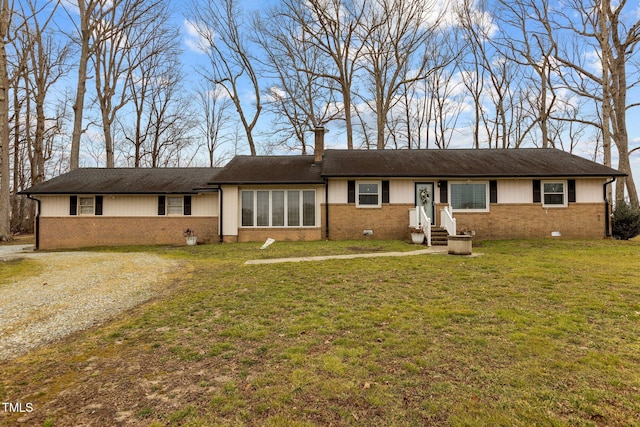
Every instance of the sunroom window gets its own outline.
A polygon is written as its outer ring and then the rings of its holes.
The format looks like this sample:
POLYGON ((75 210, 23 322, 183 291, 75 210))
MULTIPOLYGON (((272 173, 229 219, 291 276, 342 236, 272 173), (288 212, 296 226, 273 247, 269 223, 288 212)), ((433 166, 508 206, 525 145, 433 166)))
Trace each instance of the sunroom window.
POLYGON ((316 190, 242 190, 241 195, 241 227, 314 227, 316 223, 316 190))
POLYGON ((484 182, 480 183, 450 183, 450 200, 452 210, 465 211, 488 211, 488 190, 487 192, 488 183, 484 182))

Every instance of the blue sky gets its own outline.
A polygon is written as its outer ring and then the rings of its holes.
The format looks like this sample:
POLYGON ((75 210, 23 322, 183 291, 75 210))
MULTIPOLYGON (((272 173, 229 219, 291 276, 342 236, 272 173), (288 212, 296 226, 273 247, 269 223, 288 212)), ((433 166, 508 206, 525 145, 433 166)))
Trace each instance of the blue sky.
MULTIPOLYGON (((184 83, 187 90, 197 84, 200 78, 195 69, 199 66, 208 67, 208 61, 206 56, 196 49, 196 41, 193 33, 189 31, 187 8, 186 2, 177 0, 171 0, 174 12, 173 21, 181 29, 181 43, 184 51, 182 57, 185 77, 184 83)), ((470 135, 470 117, 463 115, 457 124, 450 148, 469 148, 473 145, 470 135)), ((640 120, 635 120, 639 115, 638 110, 632 110, 628 115, 628 127, 630 143, 632 147, 640 145, 640 120)), ((344 132, 336 124, 328 124, 330 132, 327 136, 327 143, 330 148, 341 148, 345 146, 344 132)), ((246 11, 258 11, 276 4, 277 0, 254 1, 250 0, 241 0, 240 4, 246 11)), ((59 95, 75 92, 75 81, 72 70, 69 76, 57 88, 59 95)), ((258 129, 256 133, 256 140, 261 141, 261 132, 271 127, 272 117, 264 112, 258 123, 258 129)), ((635 178, 640 180, 640 152, 632 157, 635 178)), ((591 158, 592 150, 590 145, 586 144, 576 150, 576 154, 591 158)), ((629 102, 640 101, 638 91, 629 93, 629 102)), ((247 87, 245 98, 245 104, 250 105, 253 99, 251 92, 247 87)), ((463 106, 469 114, 469 99, 465 99, 463 106)), ((99 158, 89 156, 88 163, 99 162, 99 158)), ((640 17, 640 4, 633 13, 640 17)), ((93 84, 90 80, 87 87, 90 91, 93 84)), ((614 168, 617 161, 614 157, 614 168)), ((236 120, 233 114, 231 120, 236 120)), ((99 128, 93 130, 99 133, 99 128)), ((248 154, 248 149, 243 151, 248 154)), ((62 22, 65 18, 61 16, 62 22)))
MULTIPOLYGON (((187 17, 183 15, 178 18, 181 22, 183 34, 185 66, 187 69, 195 64, 200 64, 206 66, 206 60, 200 52, 193 48, 196 43, 194 34, 189 31, 187 17)), ((472 144, 470 133, 470 116, 464 117, 458 123, 450 148, 470 148, 472 144)), ((638 117, 638 110, 632 110, 628 115, 628 127, 630 147, 640 146, 640 122, 633 117, 638 117)), ((337 126, 329 124, 330 133, 326 136, 328 145, 341 149, 345 144, 343 132, 337 126)), ((241 2, 249 10, 255 11, 273 5, 276 1, 272 0, 264 2, 246 1, 241 2)), ((590 158, 593 154, 592 144, 586 144, 577 148, 575 153, 590 158)), ((634 176, 639 179, 640 175, 640 152, 632 157, 634 176)), ((261 128, 270 126, 270 117, 265 114, 259 121, 258 135, 261 128)), ((629 93, 629 102, 640 101, 640 97, 637 90, 629 93)), ((252 102, 252 95, 248 89, 246 103, 252 102)), ((640 16, 640 6, 637 6, 637 10, 632 12, 640 16)), ((614 152, 614 168, 617 161, 617 156, 614 152)), ((585 52, 586 57, 590 55, 597 59, 592 53, 585 52)), ((467 104, 466 111, 470 110, 467 104)), ((468 104, 469 100, 463 101, 468 104)))

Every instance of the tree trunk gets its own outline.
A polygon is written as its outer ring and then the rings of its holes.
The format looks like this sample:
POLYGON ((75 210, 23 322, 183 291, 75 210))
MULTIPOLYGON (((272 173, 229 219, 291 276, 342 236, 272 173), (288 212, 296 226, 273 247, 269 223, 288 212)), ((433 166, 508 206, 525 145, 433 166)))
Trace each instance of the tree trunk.
POLYGON ((11 184, 10 167, 10 151, 9 147, 10 141, 9 129, 8 100, 9 81, 8 80, 6 46, 5 48, 9 27, 9 9, 8 0, 2 0, 0 12, 0 118, 0 226, 0 240, 4 241, 11 238, 10 225, 10 188, 11 184))
POLYGON ((70 161, 70 171, 79 168, 80 148, 80 142, 83 131, 83 123, 84 103, 86 91, 87 71, 90 52, 90 33, 89 16, 90 12, 85 7, 84 0, 79 0, 78 4, 80 12, 81 30, 81 48, 78 66, 76 96, 74 106, 73 104, 74 117, 71 146, 70 161))

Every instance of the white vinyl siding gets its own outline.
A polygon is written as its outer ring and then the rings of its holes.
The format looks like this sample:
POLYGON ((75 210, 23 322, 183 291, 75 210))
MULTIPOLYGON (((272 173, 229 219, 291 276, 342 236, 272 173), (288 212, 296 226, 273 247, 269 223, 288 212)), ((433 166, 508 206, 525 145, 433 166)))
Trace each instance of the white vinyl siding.
POLYGON ((517 179, 515 180, 498 180, 497 182, 498 204, 518 204, 533 203, 532 185, 531 180, 517 179))
POLYGON ((603 184, 608 180, 600 179, 587 179, 583 180, 576 180, 576 203, 603 203, 603 184))
MULTIPOLYGON (((120 217, 158 217, 158 195, 103 195, 103 216, 120 217)), ((40 215, 44 217, 69 216, 69 195, 43 196, 36 195, 36 197, 41 200, 41 210, 40 215)), ((205 216, 214 217, 218 215, 218 193, 206 193, 208 194, 192 195, 192 216, 205 216)), ((78 208, 80 205, 80 198, 85 196, 78 196, 78 208)))

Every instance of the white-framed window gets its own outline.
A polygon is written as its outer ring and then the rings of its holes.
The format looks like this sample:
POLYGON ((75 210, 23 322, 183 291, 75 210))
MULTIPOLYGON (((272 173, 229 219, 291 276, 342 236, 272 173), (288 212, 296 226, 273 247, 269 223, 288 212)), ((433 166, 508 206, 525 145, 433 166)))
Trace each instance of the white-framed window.
POLYGON ((241 190, 241 227, 316 227, 316 190, 241 190))
POLYGON ((450 198, 450 204, 453 211, 478 212, 489 212, 489 199, 488 182, 451 182, 449 190, 450 198))
POLYGON ((567 181, 541 181, 542 193, 542 203, 543 207, 567 207, 567 181))
POLYGON ((183 196, 167 196, 167 215, 183 215, 183 196))
POLYGON ((95 211, 95 200, 93 196, 79 196, 78 199, 78 215, 94 215, 95 211))
POLYGON ((381 181, 356 181, 356 207, 381 207, 381 181))

